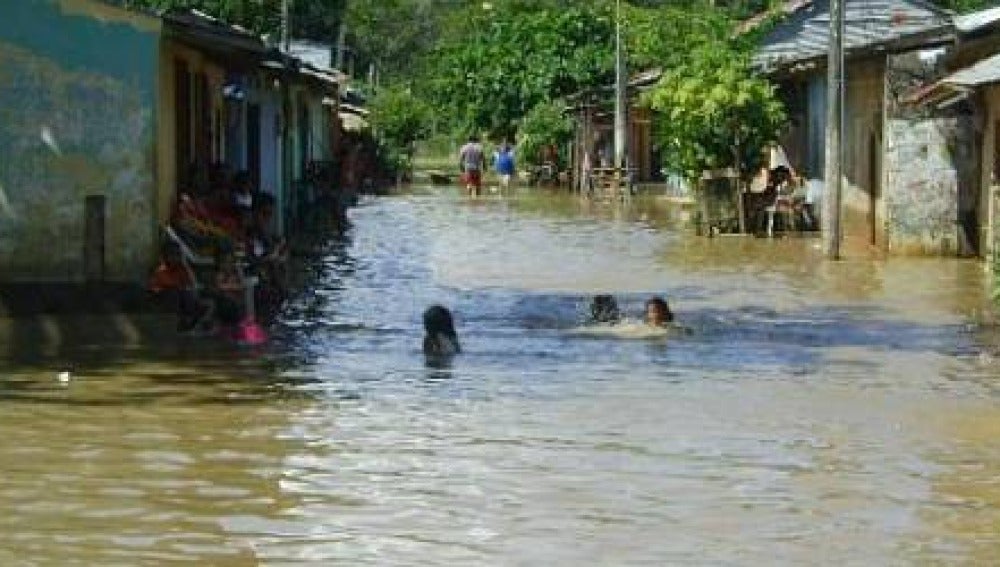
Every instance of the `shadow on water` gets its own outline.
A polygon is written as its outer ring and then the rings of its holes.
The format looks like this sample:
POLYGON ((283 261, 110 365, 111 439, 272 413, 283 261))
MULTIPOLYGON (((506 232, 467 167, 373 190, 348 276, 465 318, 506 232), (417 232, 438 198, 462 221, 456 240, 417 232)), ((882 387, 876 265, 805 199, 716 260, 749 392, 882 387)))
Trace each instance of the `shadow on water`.
MULTIPOLYGON (((277 328, 272 341, 263 347, 247 347, 213 336, 192 336, 177 334, 172 306, 159 304, 141 289, 89 289, 77 287, 9 286, 0 293, 4 316, 0 318, 0 333, 6 340, 0 355, 0 400, 8 402, 103 406, 250 404, 308 395, 317 381, 316 375, 297 371, 309 359, 308 341, 283 327, 277 328), (82 388, 80 384, 119 381, 124 387, 82 388)), ((325 225, 316 225, 294 241, 291 274, 293 295, 284 312, 307 318, 316 317, 315 303, 321 295, 335 293, 337 278, 350 276, 352 261, 345 253, 349 245, 349 231, 325 225)))

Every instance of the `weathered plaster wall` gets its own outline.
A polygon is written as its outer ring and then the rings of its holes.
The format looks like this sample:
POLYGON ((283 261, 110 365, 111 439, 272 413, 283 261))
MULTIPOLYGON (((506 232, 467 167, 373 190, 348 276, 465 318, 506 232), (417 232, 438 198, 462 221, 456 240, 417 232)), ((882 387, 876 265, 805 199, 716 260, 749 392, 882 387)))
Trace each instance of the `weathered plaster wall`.
POLYGON ((886 182, 890 190, 887 194, 887 229, 890 235, 890 250, 898 253, 953 254, 957 253, 958 175, 954 163, 951 147, 958 144, 963 131, 961 119, 892 119, 887 126, 887 156, 886 182))
POLYGON ((976 145, 975 122, 971 114, 958 107, 945 111, 904 105, 900 101, 913 87, 934 79, 940 72, 935 61, 926 55, 922 60, 916 52, 888 57, 886 100, 888 115, 885 131, 885 169, 884 173, 886 210, 885 224, 890 252, 906 254, 935 254, 954 255, 960 251, 960 215, 975 215, 979 205, 977 185, 979 153, 976 145))
POLYGON ((85 0, 22 0, 4 3, 0 27, 0 280, 78 281, 83 279, 84 200, 89 194, 106 196, 106 277, 111 280, 128 281, 143 278, 155 252, 154 141, 156 72, 159 31, 155 20, 85 0))

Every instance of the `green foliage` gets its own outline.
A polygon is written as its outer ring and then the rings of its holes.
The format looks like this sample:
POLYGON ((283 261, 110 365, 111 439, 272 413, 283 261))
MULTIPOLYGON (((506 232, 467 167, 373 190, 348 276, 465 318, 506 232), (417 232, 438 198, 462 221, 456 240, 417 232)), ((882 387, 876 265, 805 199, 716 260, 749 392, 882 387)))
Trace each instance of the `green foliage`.
POLYGON ((410 146, 416 141, 424 138, 430 133, 431 117, 431 110, 424 100, 414 95, 410 88, 402 86, 395 86, 380 89, 370 104, 370 117, 373 125, 383 139, 402 146, 410 146))
MULTIPOLYGON (((175 8, 194 8, 230 23, 240 25, 258 34, 269 34, 277 38, 280 33, 282 0, 112 0, 112 2, 129 8, 159 11, 175 8)), ((291 0, 290 9, 293 37, 307 38, 333 42, 347 0, 291 0)))
POLYGON ((550 144, 560 147, 571 139, 573 134, 572 121, 563 113, 563 104, 556 102, 542 102, 538 104, 528 112, 520 123, 518 131, 518 150, 525 160, 530 162, 540 155, 542 148, 550 144))
POLYGON ((989 8, 995 4, 995 0, 938 0, 934 3, 944 8, 949 9, 961 14, 989 8))
POLYGON ((434 2, 430 0, 389 0, 367 1, 355 0, 347 4, 345 20, 350 32, 352 48, 360 61, 374 63, 381 75, 393 80, 413 76, 419 71, 421 58, 431 51, 441 32, 445 18, 457 8, 450 3, 434 2))
POLYGON ((611 13, 602 2, 574 3, 555 9, 552 2, 526 2, 518 0, 499 0, 490 4, 491 9, 469 9, 462 14, 463 26, 453 36, 445 37, 432 54, 432 63, 424 91, 447 114, 446 118, 457 131, 486 131, 495 138, 511 136, 519 120, 536 105, 610 80, 613 66, 611 13))
POLYGON ((735 39, 729 28, 718 21, 692 25, 696 29, 682 41, 688 45, 683 57, 674 57, 660 82, 646 97, 646 102, 659 113, 656 122, 656 134, 663 151, 666 167, 691 179, 697 179, 704 170, 727 167, 736 167, 745 174, 758 169, 763 159, 763 149, 776 139, 785 122, 784 109, 769 82, 752 74, 750 67, 751 46, 743 39, 735 39))
POLYGON ((432 115, 431 110, 424 100, 414 95, 408 87, 400 86, 381 88, 370 104, 370 120, 385 147, 392 149, 398 166, 407 168, 412 155, 414 142, 429 136, 432 115))
POLYGON ((336 43, 340 24, 343 20, 348 0, 292 0, 290 7, 293 37, 309 39, 325 42, 332 45, 336 43))
POLYGON ((688 64, 689 50, 707 45, 724 44, 733 33, 734 21, 724 11, 701 7, 689 8, 668 6, 657 10, 630 9, 625 12, 625 25, 628 61, 630 67, 635 69, 658 68, 669 69, 688 64))
POLYGON ((118 4, 131 8, 159 11, 177 8, 190 8, 197 9, 229 23, 238 24, 259 34, 268 33, 275 33, 280 29, 281 13, 281 0, 260 0, 256 1, 240 0, 116 0, 118 4))

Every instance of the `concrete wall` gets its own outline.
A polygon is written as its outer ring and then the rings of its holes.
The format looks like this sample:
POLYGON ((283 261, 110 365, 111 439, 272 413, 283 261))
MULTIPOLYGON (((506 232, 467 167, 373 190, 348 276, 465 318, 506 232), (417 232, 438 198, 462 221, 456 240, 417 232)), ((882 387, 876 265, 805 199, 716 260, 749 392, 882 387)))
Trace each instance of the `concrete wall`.
POLYGON ((894 253, 955 255, 958 251, 957 232, 958 206, 958 176, 949 147, 958 141, 964 130, 961 119, 892 119, 887 126, 888 147, 887 158, 890 162, 886 172, 886 183, 891 189, 887 196, 887 229, 890 235, 890 250, 894 253))
POLYGON ((105 279, 131 282, 145 277, 156 249, 154 181, 156 101, 159 25, 156 20, 85 0, 20 0, 4 3, 0 27, 0 222, 0 281, 82 281, 85 277, 84 246, 84 203, 87 195, 105 196, 105 279))
POLYGON ((884 175, 886 207, 885 227, 888 235, 888 249, 896 254, 973 254, 977 252, 979 195, 978 185, 979 153, 974 116, 962 107, 939 110, 901 104, 901 99, 917 85, 931 81, 940 73, 939 64, 927 54, 921 59, 918 51, 888 57, 886 99, 888 116, 885 128, 885 168, 884 175), (964 218, 969 226, 964 229, 959 220, 964 218))

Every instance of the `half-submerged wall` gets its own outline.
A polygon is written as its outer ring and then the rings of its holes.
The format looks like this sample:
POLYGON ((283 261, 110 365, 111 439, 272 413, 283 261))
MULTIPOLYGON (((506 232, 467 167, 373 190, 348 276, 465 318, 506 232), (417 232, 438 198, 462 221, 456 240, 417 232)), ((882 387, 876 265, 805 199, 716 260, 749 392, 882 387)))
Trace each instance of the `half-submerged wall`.
POLYGON ((92 280, 136 281, 144 276, 156 246, 154 182, 155 109, 159 35, 157 20, 87 0, 19 0, 4 3, 0 20, 0 281, 39 281, 72 282, 92 280))

